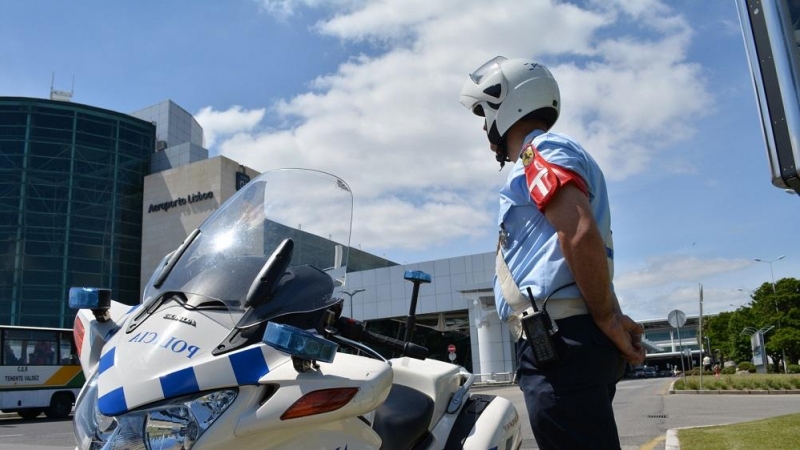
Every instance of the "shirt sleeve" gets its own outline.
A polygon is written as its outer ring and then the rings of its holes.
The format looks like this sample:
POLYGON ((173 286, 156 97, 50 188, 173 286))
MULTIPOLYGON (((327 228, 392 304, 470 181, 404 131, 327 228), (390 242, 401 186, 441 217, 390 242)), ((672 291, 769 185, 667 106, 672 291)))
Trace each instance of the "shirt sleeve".
POLYGON ((542 156, 541 152, 531 142, 523 151, 521 156, 528 189, 532 201, 540 211, 543 211, 559 189, 571 183, 589 197, 586 181, 576 171, 562 165, 552 163, 542 156))

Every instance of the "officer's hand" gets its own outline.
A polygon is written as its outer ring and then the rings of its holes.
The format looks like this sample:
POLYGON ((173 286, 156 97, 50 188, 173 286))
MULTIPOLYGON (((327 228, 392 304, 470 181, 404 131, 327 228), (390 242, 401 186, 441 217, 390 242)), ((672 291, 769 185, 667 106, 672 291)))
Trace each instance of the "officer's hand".
POLYGON ((615 313, 610 315, 604 320, 597 322, 599 328, 617 347, 620 350, 622 358, 634 365, 640 364, 644 361, 645 355, 645 351, 641 343, 641 337, 643 333, 643 327, 632 320, 629 316, 619 313, 615 313))

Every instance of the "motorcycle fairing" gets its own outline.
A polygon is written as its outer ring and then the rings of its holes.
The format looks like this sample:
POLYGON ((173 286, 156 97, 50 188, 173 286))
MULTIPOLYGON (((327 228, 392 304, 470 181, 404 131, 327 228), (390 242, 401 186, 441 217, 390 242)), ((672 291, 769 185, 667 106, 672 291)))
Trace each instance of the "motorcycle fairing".
POLYGON ((220 356, 212 355, 211 350, 230 329, 208 316, 210 312, 190 314, 178 305, 170 308, 164 308, 148 320, 148 324, 130 334, 119 332, 109 341, 100 357, 98 368, 98 405, 100 412, 107 416, 115 416, 153 402, 204 391, 251 384, 258 384, 258 380, 278 366, 290 360, 289 356, 275 350, 264 344, 258 344, 220 356), (195 322, 195 326, 163 317, 178 314, 188 317, 195 322), (160 367, 168 370, 158 373, 160 367))

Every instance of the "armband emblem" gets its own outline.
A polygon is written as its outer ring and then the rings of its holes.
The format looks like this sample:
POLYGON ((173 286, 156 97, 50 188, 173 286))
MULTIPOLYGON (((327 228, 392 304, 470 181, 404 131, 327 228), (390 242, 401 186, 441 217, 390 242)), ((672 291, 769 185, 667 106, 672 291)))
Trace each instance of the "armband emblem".
POLYGON ((534 156, 533 150, 531 146, 528 146, 523 153, 521 157, 522 158, 523 166, 525 167, 529 166, 534 156))
POLYGON ((575 172, 555 164, 551 164, 538 153, 535 148, 531 146, 526 151, 532 152, 532 160, 525 164, 525 175, 528 187, 532 200, 539 210, 542 212, 560 187, 572 182, 578 188, 588 196, 588 191, 585 181, 575 172))

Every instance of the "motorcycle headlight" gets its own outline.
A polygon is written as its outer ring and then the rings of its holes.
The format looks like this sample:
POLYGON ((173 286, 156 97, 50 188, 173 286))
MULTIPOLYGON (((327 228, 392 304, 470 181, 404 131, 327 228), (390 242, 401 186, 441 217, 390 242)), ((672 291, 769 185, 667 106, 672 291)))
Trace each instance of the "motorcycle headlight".
POLYGON ((82 450, 189 450, 199 438, 234 401, 239 391, 233 389, 229 389, 171 399, 152 406, 113 417, 102 416, 97 407, 97 395, 96 376, 87 382, 87 387, 80 403, 76 408, 74 423, 78 447, 82 450))

